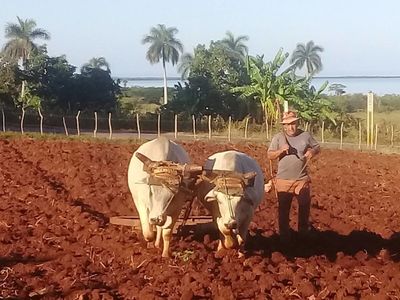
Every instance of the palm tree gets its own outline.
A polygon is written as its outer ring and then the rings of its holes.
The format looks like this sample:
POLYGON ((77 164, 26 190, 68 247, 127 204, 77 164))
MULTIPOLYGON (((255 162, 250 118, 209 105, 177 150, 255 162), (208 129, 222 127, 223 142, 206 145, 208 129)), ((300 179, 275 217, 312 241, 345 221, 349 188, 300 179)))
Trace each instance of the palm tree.
MULTIPOLYGON (((46 40, 50 40, 50 34, 45 30, 40 28, 36 28, 36 23, 33 19, 29 19, 23 20, 17 17, 18 23, 8 23, 5 28, 5 35, 8 40, 4 47, 3 51, 5 55, 11 58, 16 59, 21 59, 23 69, 26 65, 26 62, 29 58, 32 51, 39 47, 32 41, 38 38, 46 40)), ((24 96, 25 92, 25 83, 23 80, 21 90, 21 100, 24 96)))
POLYGON ((163 67, 164 89, 164 104, 167 104, 167 82, 166 69, 165 62, 171 62, 173 66, 178 62, 180 53, 184 52, 183 51, 183 46, 181 42, 175 36, 179 31, 174 27, 167 27, 163 24, 159 24, 156 26, 151 28, 150 34, 144 37, 142 41, 143 44, 149 43, 150 46, 146 54, 147 60, 152 64, 158 63, 161 59, 163 67))
POLYGON ((226 48, 232 56, 244 62, 246 57, 248 53, 248 47, 243 43, 249 40, 249 37, 245 35, 238 36, 236 39, 233 34, 229 31, 226 32, 226 36, 225 38, 221 40, 221 44, 226 47, 226 48))
POLYGON ((322 64, 320 56, 318 52, 323 52, 323 48, 321 46, 315 45, 313 41, 310 41, 305 45, 301 43, 297 44, 296 48, 294 51, 290 60, 290 62, 295 68, 302 69, 306 64, 307 73, 307 77, 314 75, 322 69, 322 64))
POLYGON ((34 20, 30 19, 23 20, 17 17, 19 23, 7 23, 5 30, 5 37, 10 40, 5 44, 3 51, 6 55, 12 58, 18 59, 22 59, 22 65, 24 66, 32 50, 37 49, 37 45, 32 41, 38 38, 46 40, 50 40, 50 34, 45 30, 40 28, 36 28, 36 23, 34 20))
POLYGON ((91 59, 90 59, 88 63, 84 64, 81 69, 81 71, 84 71, 91 68, 92 69, 101 69, 107 71, 109 74, 110 72, 109 64, 104 57, 95 57, 91 59))
POLYGON ((190 73, 190 69, 194 58, 192 54, 188 53, 184 53, 181 57, 180 64, 179 62, 178 68, 178 72, 182 74, 181 75, 182 79, 187 79, 190 73))

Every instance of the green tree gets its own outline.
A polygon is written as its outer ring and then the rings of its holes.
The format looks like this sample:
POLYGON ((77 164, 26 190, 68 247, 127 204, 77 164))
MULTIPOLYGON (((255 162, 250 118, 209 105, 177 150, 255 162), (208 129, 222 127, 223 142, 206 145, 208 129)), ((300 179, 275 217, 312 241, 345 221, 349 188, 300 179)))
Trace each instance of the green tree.
POLYGON ((152 64, 157 63, 161 60, 163 68, 164 88, 164 104, 168 103, 167 83, 166 66, 165 67, 166 62, 171 62, 173 66, 178 62, 180 53, 184 52, 183 51, 183 46, 181 42, 175 36, 179 31, 174 27, 167 27, 163 24, 159 24, 155 27, 152 27, 149 35, 145 36, 142 41, 143 44, 150 44, 149 48, 146 55, 147 60, 152 64))
POLYGON ((278 119, 280 112, 280 107, 283 103, 283 100, 287 100, 291 99, 298 89, 296 79, 290 69, 288 69, 281 73, 279 73, 281 67, 288 57, 288 53, 284 53, 281 48, 271 62, 263 63, 263 56, 251 57, 248 60, 248 73, 250 77, 250 83, 246 85, 232 88, 232 91, 240 93, 243 98, 251 98, 259 102, 260 102, 264 115, 267 129, 268 129, 268 119, 273 118, 278 119))
MULTIPOLYGON (((41 28, 36 28, 36 23, 33 19, 29 19, 23 20, 17 17, 18 23, 8 23, 5 28, 5 35, 8 40, 5 45, 3 51, 5 54, 7 56, 14 59, 21 59, 23 70, 26 66, 26 63, 30 56, 33 50, 37 49, 39 47, 33 41, 38 38, 46 40, 50 39, 50 34, 45 30, 41 28)), ((23 79, 21 87, 20 101, 23 102, 28 99, 25 99, 25 89, 26 83, 23 79)), ((24 109, 24 103, 20 106, 24 109)))
POLYGON ((245 113, 245 106, 236 94, 231 91, 233 87, 245 84, 247 79, 247 74, 244 65, 240 64, 238 60, 231 57, 227 52, 224 46, 217 42, 211 42, 210 46, 198 45, 194 50, 194 55, 190 70, 190 75, 188 79, 188 83, 184 86, 176 85, 175 95, 168 108, 176 112, 181 112, 184 114, 209 115, 207 114, 219 115, 226 119, 230 115, 234 118, 242 118, 245 113))
POLYGON ((20 73, 17 63, 15 61, 8 58, 0 55, 0 106, 6 106, 13 107, 15 103, 13 102, 18 98, 19 92, 19 88, 21 83, 21 79, 19 75, 20 73))
POLYGON ((291 57, 290 62, 294 68, 302 69, 305 65, 307 72, 307 77, 312 76, 317 73, 322 69, 322 64, 320 54, 318 53, 323 51, 323 49, 321 46, 315 45, 313 41, 310 41, 305 45, 301 43, 297 44, 296 48, 293 53, 291 57))
POLYGON ((226 37, 221 40, 221 44, 226 47, 230 55, 231 55, 235 58, 240 60, 240 61, 244 62, 246 57, 248 53, 248 48, 245 44, 249 39, 249 37, 245 35, 241 35, 235 38, 235 37, 232 32, 228 31, 226 33, 226 37))
POLYGON ((328 81, 325 81, 317 91, 314 86, 310 85, 310 78, 302 78, 300 80, 302 87, 298 92, 292 99, 291 105, 295 108, 301 118, 305 121, 312 125, 319 121, 327 120, 333 122, 331 123, 336 124, 335 118, 339 115, 334 111, 334 103, 329 99, 323 93, 328 85, 328 81))
POLYGON ((46 40, 50 39, 50 34, 45 30, 40 28, 36 28, 36 23, 34 20, 30 19, 23 20, 17 17, 18 23, 8 23, 5 28, 5 35, 8 40, 5 45, 3 50, 6 55, 12 58, 22 59, 22 65, 24 65, 29 57, 32 50, 36 49, 37 45, 33 41, 38 38, 46 40))
POLYGON ((345 90, 346 86, 342 84, 338 84, 334 83, 329 86, 328 90, 334 92, 335 95, 338 96, 342 95, 346 93, 345 90))
POLYGON ((118 83, 111 78, 110 73, 102 69, 94 68, 90 68, 79 74, 75 74, 74 79, 74 87, 72 105, 67 108, 71 111, 84 110, 108 112, 113 111, 116 107, 118 98, 121 93, 121 91, 118 83))
POLYGON ((109 64, 105 58, 103 57, 95 57, 91 59, 90 59, 88 63, 84 64, 81 69, 82 70, 85 72, 88 68, 100 69, 104 70, 110 73, 110 68, 109 64))
POLYGON ((45 109, 50 109, 54 110, 62 108, 66 111, 65 107, 70 107, 74 97, 74 73, 77 68, 69 64, 65 56, 53 57, 48 56, 46 49, 42 51, 34 51, 32 56, 27 63, 27 69, 24 73, 26 74, 26 79, 29 83, 31 94, 36 95, 43 101, 41 107, 45 109))

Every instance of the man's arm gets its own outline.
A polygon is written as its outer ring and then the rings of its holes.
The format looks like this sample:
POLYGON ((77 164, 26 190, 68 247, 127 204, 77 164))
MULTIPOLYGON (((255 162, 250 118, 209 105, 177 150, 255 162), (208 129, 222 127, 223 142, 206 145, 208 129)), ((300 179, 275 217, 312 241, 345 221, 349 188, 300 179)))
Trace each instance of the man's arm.
POLYGON ((267 156, 270 160, 274 160, 282 157, 289 152, 289 145, 286 143, 284 143, 279 149, 279 135, 280 134, 276 135, 272 138, 271 143, 267 152, 267 156))
POLYGON ((316 140, 310 135, 309 144, 309 148, 306 152, 304 156, 308 159, 310 159, 316 155, 320 153, 320 146, 316 140))
POLYGON ((267 155, 270 160, 274 160, 279 158, 283 156, 288 153, 289 147, 290 146, 286 145, 280 149, 276 150, 268 150, 267 155))

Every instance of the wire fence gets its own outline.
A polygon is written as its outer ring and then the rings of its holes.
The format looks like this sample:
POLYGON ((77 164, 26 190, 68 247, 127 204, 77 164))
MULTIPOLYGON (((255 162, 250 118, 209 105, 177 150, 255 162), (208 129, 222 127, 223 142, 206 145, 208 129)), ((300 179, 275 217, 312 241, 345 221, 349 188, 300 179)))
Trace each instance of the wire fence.
MULTIPOLYGON (((243 120, 225 120, 220 117, 204 116, 199 117, 193 116, 190 120, 171 114, 136 114, 129 117, 108 113, 84 112, 78 112, 74 115, 65 115, 51 114, 30 110, 23 112, 1 109, 2 132, 11 131, 30 132, 44 134, 64 134, 70 136, 86 136, 116 138, 149 139, 163 134, 176 139, 207 139, 219 141, 240 141, 245 140, 263 142, 269 142, 272 136, 281 130, 281 125, 275 122, 265 123, 259 123, 250 117, 243 120)), ((400 126, 383 122, 377 122, 368 142, 367 137, 366 121, 346 124, 344 123, 328 126, 322 122, 311 126, 306 123, 301 124, 303 129, 311 131, 316 139, 327 147, 344 149, 374 150, 388 152, 400 152, 400 126)))

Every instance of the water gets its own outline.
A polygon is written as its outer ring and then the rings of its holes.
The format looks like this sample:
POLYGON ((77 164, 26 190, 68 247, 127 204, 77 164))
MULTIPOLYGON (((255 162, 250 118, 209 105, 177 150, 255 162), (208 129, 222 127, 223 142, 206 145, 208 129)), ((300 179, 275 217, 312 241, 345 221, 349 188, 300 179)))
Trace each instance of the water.
MULTIPOLYGON (((371 91, 378 95, 391 94, 400 94, 400 78, 366 77, 352 77, 348 78, 344 77, 327 77, 325 78, 314 78, 311 83, 318 89, 326 80, 331 84, 342 84, 346 86, 344 89, 347 94, 361 93, 364 94, 371 91)), ((163 78, 159 79, 140 79, 128 80, 127 87, 139 86, 140 87, 163 87, 163 78)), ((172 87, 179 82, 183 85, 183 81, 178 79, 168 79, 168 87, 172 87)), ((327 88, 325 92, 329 92, 327 88)), ((121 84, 123 86, 122 81, 121 84)))
MULTIPOLYGON (((128 80, 127 83, 127 87, 135 87, 133 86, 142 87, 163 87, 164 83, 162 78, 160 79, 140 79, 128 80)), ((167 85, 168 87, 172 87, 179 82, 183 85, 184 85, 182 80, 174 79, 168 79, 167 81, 167 85)), ((120 86, 124 86, 122 81, 120 86)))
POLYGON ((370 91, 378 95, 393 94, 400 94, 400 77, 396 78, 370 77, 367 78, 363 77, 353 77, 349 78, 331 77, 325 78, 314 78, 311 83, 317 88, 321 86, 325 81, 329 81, 329 85, 334 83, 338 84, 342 84, 346 86, 344 89, 347 94, 361 93, 364 94, 368 93, 370 91))

